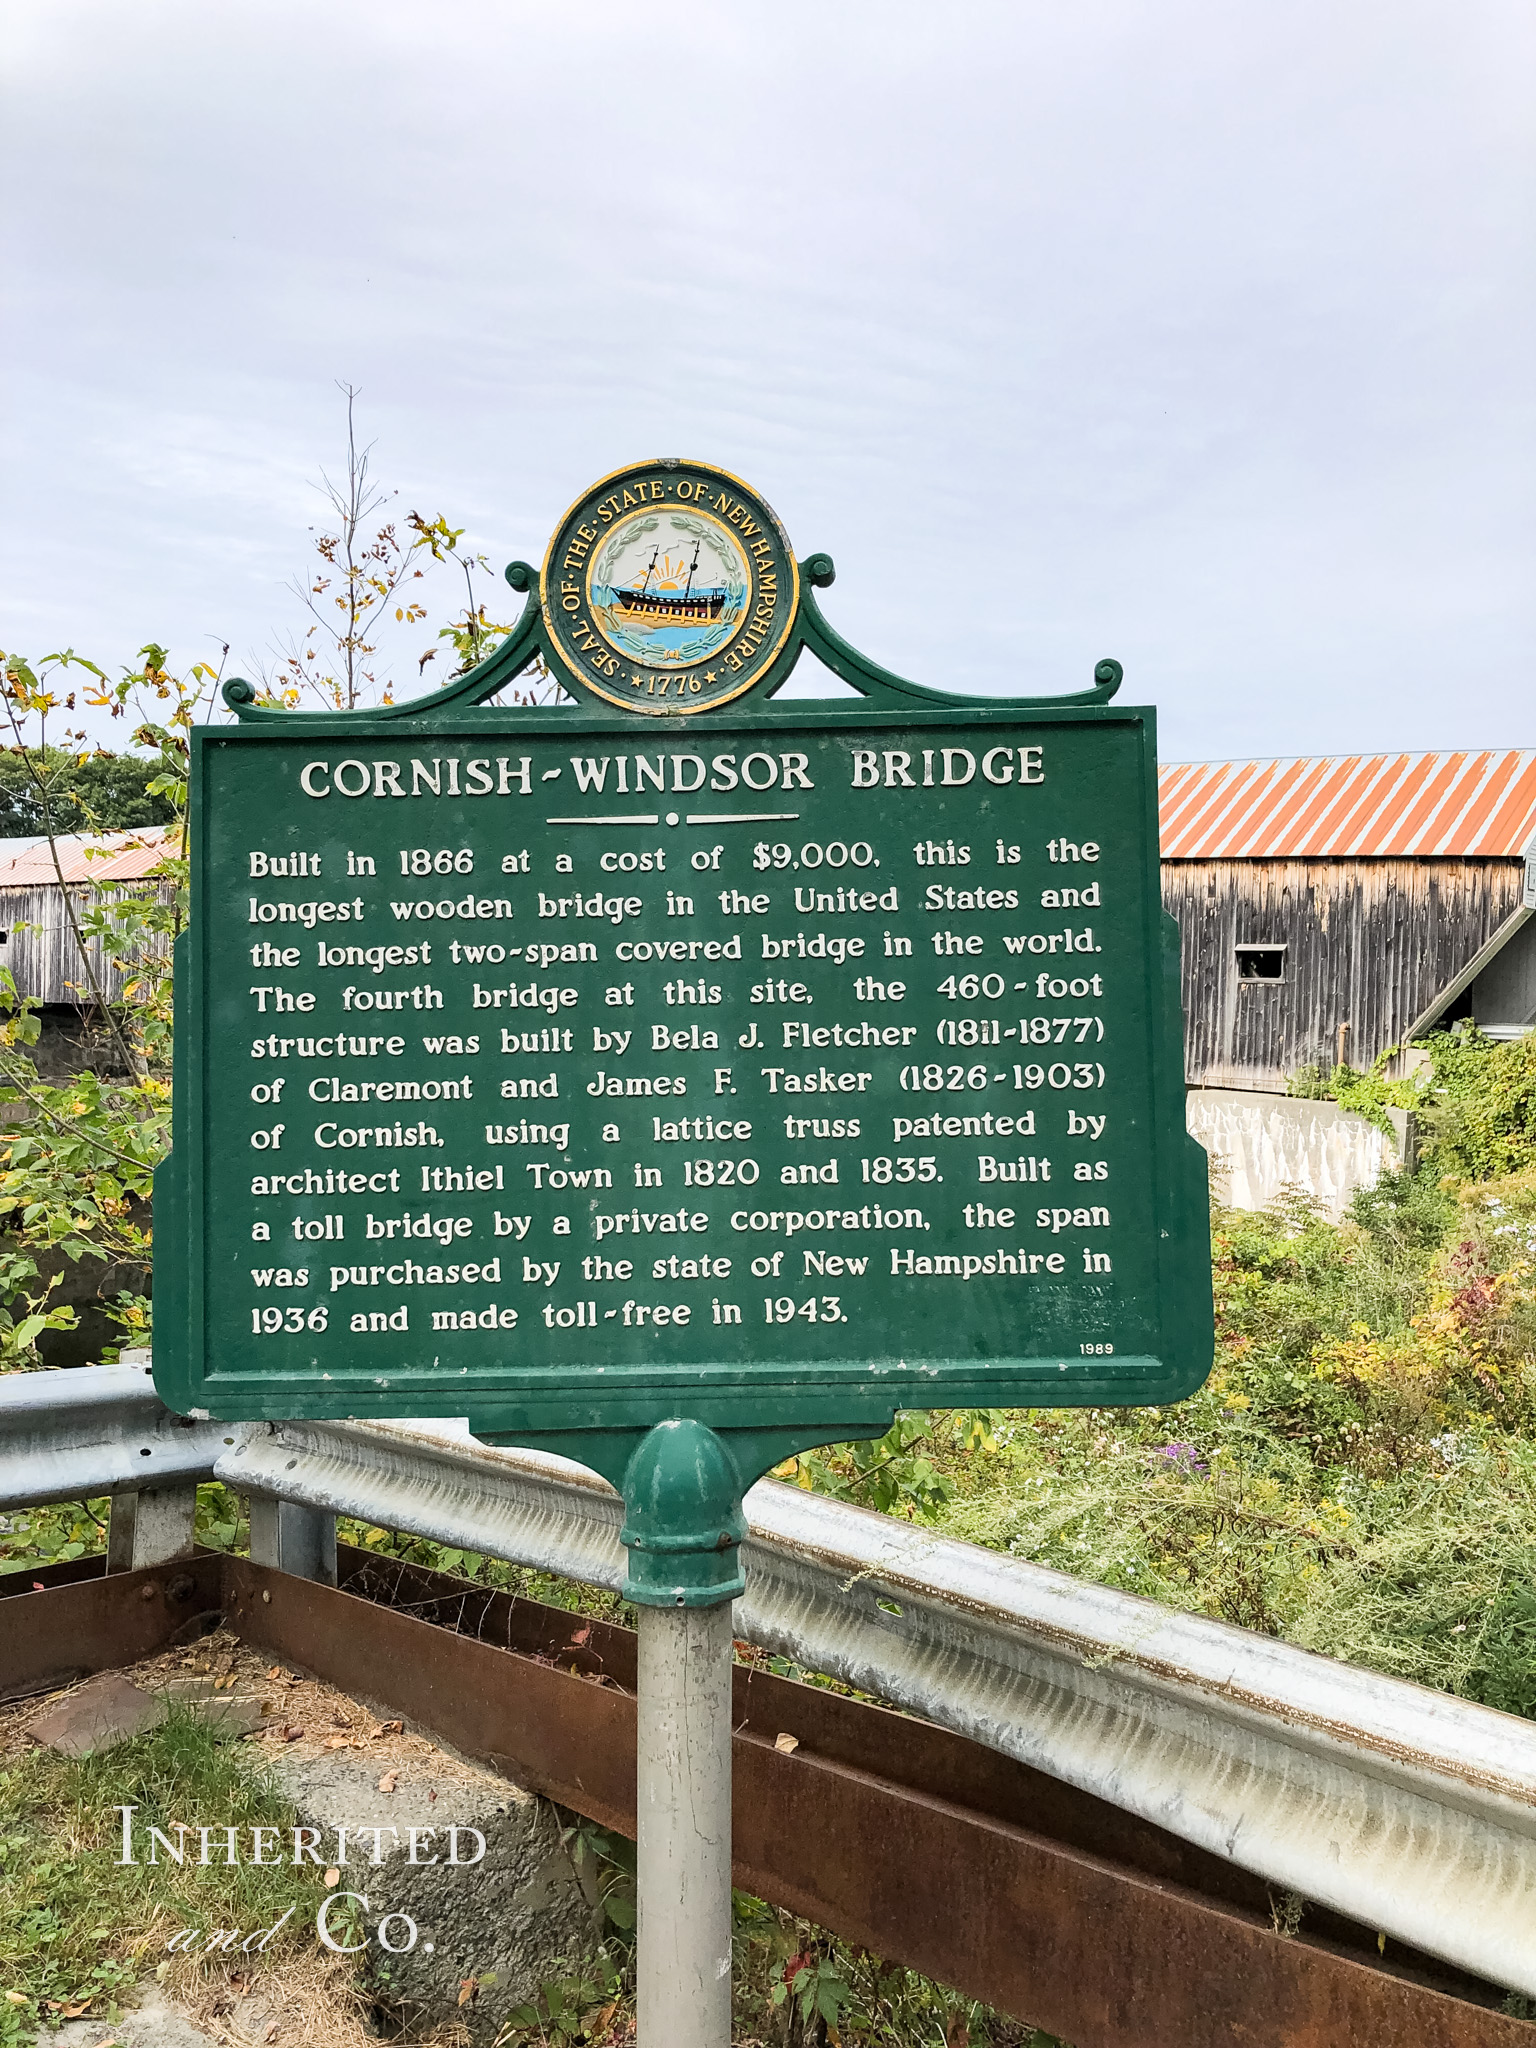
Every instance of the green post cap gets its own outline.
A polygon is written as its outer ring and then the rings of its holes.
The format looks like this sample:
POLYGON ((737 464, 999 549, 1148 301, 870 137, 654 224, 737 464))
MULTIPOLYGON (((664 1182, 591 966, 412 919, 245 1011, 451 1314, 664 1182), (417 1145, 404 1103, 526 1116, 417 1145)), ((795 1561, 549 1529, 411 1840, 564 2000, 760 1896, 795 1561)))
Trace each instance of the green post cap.
POLYGON ((627 1513, 620 1537, 629 1552, 623 1595, 633 1603, 669 1607, 704 1607, 738 1598, 745 1590, 739 1547, 748 1531, 742 1507, 743 1480, 735 1460, 721 1436, 697 1421, 676 1418, 656 1424, 642 1440, 627 1465, 622 1488, 627 1513))

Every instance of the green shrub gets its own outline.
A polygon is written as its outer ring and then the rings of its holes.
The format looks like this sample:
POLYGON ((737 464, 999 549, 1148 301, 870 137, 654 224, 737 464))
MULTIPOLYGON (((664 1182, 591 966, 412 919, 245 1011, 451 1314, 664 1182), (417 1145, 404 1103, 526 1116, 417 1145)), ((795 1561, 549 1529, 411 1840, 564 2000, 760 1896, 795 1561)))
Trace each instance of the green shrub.
POLYGON ((1428 1065, 1403 1078, 1388 1081, 1384 1071, 1402 1048, 1387 1048, 1367 1071, 1341 1063, 1327 1073, 1318 1065, 1301 1066, 1289 1079, 1286 1092, 1297 1097, 1334 1100, 1394 1135, 1388 1108, 1411 1111, 1419 1122, 1422 1163, 1435 1176, 1474 1181, 1503 1177, 1536 1165, 1536 1031, 1511 1041, 1492 1041, 1471 1024, 1429 1035, 1414 1048, 1428 1056, 1428 1065))
MULTIPOLYGON (((915 1507, 956 1536, 1536 1719, 1536 1168, 1522 1176, 1447 1189, 1432 1172, 1392 1174, 1358 1197, 1337 1227, 1294 1199, 1261 1214, 1218 1210, 1212 1231, 1217 1353, 1206 1386, 1176 1409, 1035 1410, 997 1417, 990 1434, 964 1436, 941 1425, 923 1433, 932 1467, 915 1507)), ((802 1467, 802 1480, 856 1494, 859 1461, 833 1451, 802 1467)))

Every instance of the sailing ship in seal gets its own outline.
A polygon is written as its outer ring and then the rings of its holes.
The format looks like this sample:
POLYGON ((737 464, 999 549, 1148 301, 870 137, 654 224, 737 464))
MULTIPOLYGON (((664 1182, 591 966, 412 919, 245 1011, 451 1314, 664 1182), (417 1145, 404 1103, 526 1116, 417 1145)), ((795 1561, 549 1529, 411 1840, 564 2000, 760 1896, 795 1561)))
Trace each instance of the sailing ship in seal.
POLYGON ((694 539, 693 552, 682 591, 675 589, 682 562, 663 561, 657 589, 650 588, 658 568, 659 544, 654 549, 642 583, 638 588, 614 588, 611 600, 625 622, 645 626, 708 625, 720 619, 729 594, 721 587, 693 589, 699 558, 699 541, 694 539))

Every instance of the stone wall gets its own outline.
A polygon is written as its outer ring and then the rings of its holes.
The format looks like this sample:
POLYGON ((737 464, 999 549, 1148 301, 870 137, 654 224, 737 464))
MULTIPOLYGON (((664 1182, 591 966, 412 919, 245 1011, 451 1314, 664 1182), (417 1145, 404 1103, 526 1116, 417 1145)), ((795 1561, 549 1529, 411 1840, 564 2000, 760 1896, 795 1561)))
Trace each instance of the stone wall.
POLYGON ((1237 1090, 1190 1089, 1186 1099, 1187 1127, 1212 1157, 1214 1191, 1228 1205, 1247 1210, 1263 1210, 1285 1187, 1297 1187, 1313 1197, 1332 1221, 1340 1220, 1356 1187, 1373 1184, 1384 1169, 1400 1165, 1406 1130, 1395 1146, 1376 1125, 1334 1103, 1237 1090))

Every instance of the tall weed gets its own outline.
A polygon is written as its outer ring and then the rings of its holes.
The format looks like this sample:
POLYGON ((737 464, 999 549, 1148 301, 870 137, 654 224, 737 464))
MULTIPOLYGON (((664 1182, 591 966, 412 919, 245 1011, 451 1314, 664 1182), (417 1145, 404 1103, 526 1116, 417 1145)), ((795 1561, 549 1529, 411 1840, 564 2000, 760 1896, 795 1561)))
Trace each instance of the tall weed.
POLYGON ((1536 1719, 1536 1169, 1500 1180, 1459 1186, 1430 1173, 1392 1175, 1361 1195, 1338 1227, 1293 1198, 1260 1215, 1219 1210, 1212 1219, 1217 1340, 1213 1374, 1198 1394, 1174 1410, 1037 1410, 1001 1417, 990 1443, 931 1436, 942 1492, 928 1487, 924 1501, 951 1534, 1536 1719))

